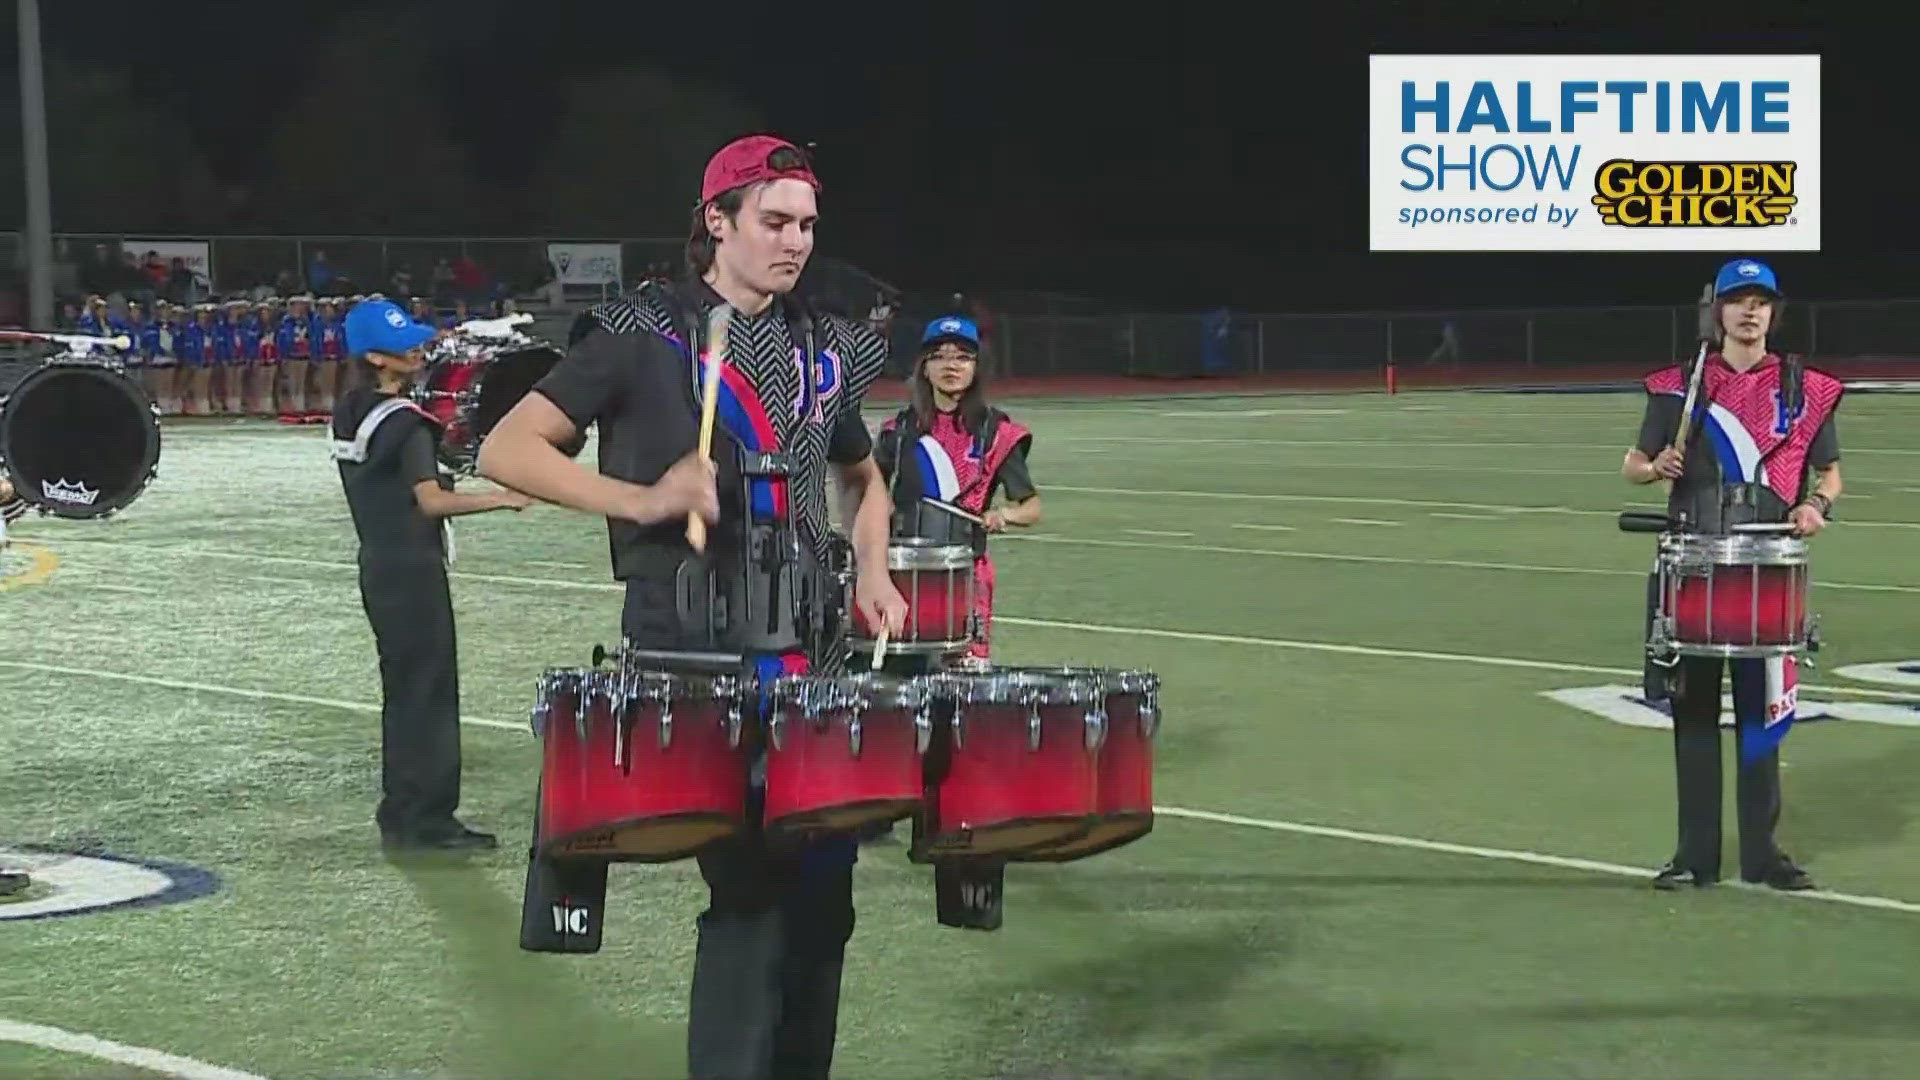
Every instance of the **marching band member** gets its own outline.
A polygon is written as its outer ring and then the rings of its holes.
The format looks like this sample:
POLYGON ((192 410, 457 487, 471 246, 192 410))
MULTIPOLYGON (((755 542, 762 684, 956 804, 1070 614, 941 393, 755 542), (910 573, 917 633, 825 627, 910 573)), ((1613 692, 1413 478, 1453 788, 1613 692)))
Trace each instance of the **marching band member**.
POLYGON ((975 613, 980 624, 971 655, 978 661, 988 660, 995 570, 986 548, 987 536, 1011 527, 1028 528, 1040 522, 1041 504, 1027 465, 1032 433, 988 403, 979 366, 980 337, 972 319, 955 315, 935 319, 927 326, 911 380, 911 404, 883 426, 875 457, 890 482, 899 534, 969 543, 976 551, 975 613), (984 529, 921 501, 924 495, 956 506, 985 520, 984 529), (995 494, 1003 494, 1007 505, 994 507, 995 494))
POLYGON ((194 306, 193 320, 185 325, 179 346, 183 402, 182 415, 208 415, 211 410, 210 394, 212 370, 217 363, 217 345, 214 318, 214 304, 203 302, 194 306))
POLYGON ((382 680, 382 798, 375 816, 387 849, 493 849, 495 837, 466 827, 455 816, 460 796, 459 690, 454 616, 446 573, 445 518, 502 509, 522 510, 531 500, 512 492, 456 494, 436 463, 437 425, 405 392, 425 363, 422 346, 436 331, 411 321, 395 304, 361 304, 345 326, 346 348, 370 368, 367 385, 350 393, 333 419, 333 450, 360 545, 358 557, 362 601, 374 633, 382 680))
POLYGON ((311 312, 312 296, 302 293, 291 297, 277 333, 277 349, 285 376, 285 394, 280 401, 280 422, 291 424, 304 423, 312 413, 309 407, 308 378, 310 365, 317 357, 315 323, 311 312))
POLYGON ((102 296, 95 294, 86 299, 84 310, 77 321, 77 332, 84 335, 107 336, 110 322, 108 316, 106 300, 102 296))
POLYGON ((126 333, 132 345, 120 358, 134 379, 145 386, 147 380, 145 370, 153 355, 150 346, 157 345, 157 333, 147 319, 142 306, 138 301, 128 300, 127 305, 126 333))
POLYGON ((315 379, 318 398, 313 411, 323 419, 330 420, 336 404, 340 387, 340 374, 346 358, 346 351, 343 318, 339 311, 339 301, 333 297, 323 297, 320 301, 320 311, 316 321, 317 352, 319 361, 315 379))
MULTIPOLYGON (((751 136, 721 148, 706 168, 687 249, 691 280, 667 287, 654 283, 581 316, 567 357, 495 427, 479 454, 482 473, 539 498, 608 518, 615 576, 626 581, 625 638, 639 648, 744 653, 764 676, 810 670, 836 671, 844 662, 844 632, 796 601, 805 581, 825 591, 832 559, 825 479, 831 467, 858 504, 851 523, 858 575, 853 600, 874 624, 900 629, 906 606, 886 573, 889 501, 860 412, 861 397, 885 367, 885 343, 864 326, 810 310, 790 295, 814 247, 818 182, 804 153, 772 136, 751 136), (709 311, 721 303, 732 305, 713 460, 698 454, 700 371, 709 311), (701 577, 731 600, 726 613, 679 611, 677 583, 701 577), (601 438, 600 475, 569 461, 563 449, 597 422, 601 438), (689 514, 711 524, 704 559, 689 548, 689 514)), ((698 923, 688 1031, 689 1071, 694 1080, 828 1076, 834 1046, 843 956, 853 930, 852 869, 858 852, 851 836, 833 835, 795 846, 775 846, 755 830, 707 846, 697 858, 711 898, 698 923)), ((556 868, 530 858, 522 941, 526 948, 565 948, 527 937, 561 888, 556 868)))
POLYGON ((155 399, 160 402, 163 415, 180 415, 183 410, 182 400, 188 375, 182 368, 180 363, 189 316, 182 306, 160 301, 158 307, 158 348, 149 370, 150 386, 155 399))
POLYGON ((268 417, 275 415, 276 398, 280 392, 278 388, 279 364, 277 296, 255 302, 254 321, 258 338, 255 344, 255 372, 252 386, 253 394, 250 408, 254 416, 268 417))
MULTIPOLYGON (((1668 515, 1685 519, 1687 532, 1722 534, 1734 525, 1756 522, 1791 523, 1793 535, 1809 537, 1823 530, 1842 489, 1835 415, 1844 388, 1838 378, 1769 351, 1767 341, 1785 306, 1773 269, 1753 259, 1735 259, 1717 272, 1711 312, 1719 347, 1705 356, 1700 402, 1687 446, 1675 446, 1691 371, 1676 364, 1646 378, 1649 397, 1637 442, 1626 454, 1622 474, 1635 485, 1670 480, 1668 515)), ((1781 809, 1778 744, 1791 723, 1794 698, 1792 659, 1731 659, 1739 767, 1736 778, 1742 880, 1785 890, 1813 889, 1813 879, 1774 844, 1781 809)), ((1688 879, 1698 887, 1718 882, 1721 870, 1721 756, 1719 727, 1723 660, 1685 655, 1675 664, 1671 697, 1678 801, 1678 842, 1675 854, 1654 878, 1655 887, 1672 891, 1688 879)))
POLYGON ((236 298, 227 301, 223 306, 220 328, 225 356, 222 372, 223 413, 233 415, 245 415, 247 382, 253 359, 253 350, 249 349, 243 325, 246 320, 248 308, 246 301, 236 298))

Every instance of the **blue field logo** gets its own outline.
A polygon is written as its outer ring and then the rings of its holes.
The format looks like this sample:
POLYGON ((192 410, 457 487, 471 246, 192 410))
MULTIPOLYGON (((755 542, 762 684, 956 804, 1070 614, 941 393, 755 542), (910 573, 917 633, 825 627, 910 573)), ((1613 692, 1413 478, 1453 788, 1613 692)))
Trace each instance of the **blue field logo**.
POLYGON ((0 900, 0 921, 52 918, 175 904, 208 895, 219 889, 218 879, 211 872, 185 864, 96 853, 83 854, 25 846, 16 848, 0 845, 0 872, 26 875, 30 883, 21 891, 0 900))
POLYGON ((1370 58, 1369 237, 1371 250, 1721 251, 1734 246, 1810 252, 1820 250, 1820 58, 1816 56, 1375 56, 1370 58))

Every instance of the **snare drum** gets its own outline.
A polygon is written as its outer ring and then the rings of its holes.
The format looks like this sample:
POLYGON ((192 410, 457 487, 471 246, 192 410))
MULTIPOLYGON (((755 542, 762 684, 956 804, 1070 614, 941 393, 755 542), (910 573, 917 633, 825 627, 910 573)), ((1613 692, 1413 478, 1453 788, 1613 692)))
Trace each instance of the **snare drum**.
POLYGON ((743 741, 742 712, 752 691, 733 676, 684 675, 658 671, 551 670, 541 678, 532 722, 544 745, 537 843, 548 856, 586 855, 623 861, 660 862, 683 858, 745 826, 750 748, 743 741))
POLYGON ((949 671, 930 676, 936 694, 951 710, 947 725, 946 769, 934 785, 929 804, 916 821, 915 856, 1009 855, 1021 851, 1058 846, 1085 837, 1098 814, 1097 754, 1106 730, 1101 686, 1088 672, 991 670, 984 672, 949 671))
MULTIPOLYGON (((888 550, 888 565, 892 580, 909 606, 904 630, 889 638, 884 655, 946 655, 967 652, 973 637, 974 580, 975 554, 971 546, 938 542, 914 537, 895 537, 888 550)), ((877 631, 855 607, 853 648, 870 653, 877 637, 877 631)))
POLYGON ((1664 533, 1659 540, 1659 605, 1648 647, 1655 653, 1721 657, 1769 657, 1795 653, 1806 649, 1811 629, 1807 545, 1804 539, 1778 534, 1744 532, 1727 535, 1664 533))
POLYGON ((908 817, 922 804, 923 762, 932 734, 931 699, 927 680, 870 673, 836 677, 802 675, 783 677, 769 687, 770 711, 766 773, 765 823, 770 832, 851 831, 908 817))
POLYGON ((1143 837, 1153 828, 1153 747, 1160 721, 1158 676, 1150 671, 1124 670, 1081 672, 1075 669, 1055 669, 1060 676, 1084 678, 1100 686, 1106 723, 1104 738, 1097 752, 1097 798, 1095 818, 1085 835, 1054 846, 1013 854, 1012 861, 1065 862, 1108 851, 1143 837))

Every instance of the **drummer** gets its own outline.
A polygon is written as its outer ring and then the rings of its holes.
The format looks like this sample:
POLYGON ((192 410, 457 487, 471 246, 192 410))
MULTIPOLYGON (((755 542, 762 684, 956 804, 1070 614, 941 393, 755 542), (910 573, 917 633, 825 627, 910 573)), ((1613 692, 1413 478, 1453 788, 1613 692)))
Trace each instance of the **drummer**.
POLYGON ((976 549, 975 613, 980 625, 969 655, 983 664, 990 654, 990 620, 996 571, 986 551, 987 535, 1038 524, 1042 506, 1027 465, 1032 433, 988 402, 978 362, 981 341, 973 319, 951 314, 929 322, 911 378, 909 406, 884 425, 874 453, 894 495, 896 534, 967 543, 976 549), (977 524, 921 501, 926 496, 956 506, 978 520, 977 524), (1003 506, 992 506, 996 492, 1006 497, 1003 506))
MULTIPOLYGON (((1723 534, 1738 524, 1783 523, 1798 537, 1812 537, 1826 527, 1842 489, 1835 415, 1844 388, 1837 378, 1770 351, 1767 338, 1779 327, 1785 302, 1772 268, 1744 257, 1724 264, 1715 278, 1710 323, 1718 349, 1709 348, 1688 446, 1674 446, 1692 370, 1678 365, 1658 370, 1644 380, 1649 396, 1637 443, 1626 455, 1622 474, 1635 485, 1669 480, 1668 514, 1690 533, 1723 534)), ((1769 707, 1777 703, 1791 717, 1791 658, 1730 660, 1740 762, 1737 781, 1741 877, 1783 891, 1813 889, 1814 880, 1775 845, 1774 833, 1781 811, 1778 746, 1787 723, 1768 724, 1769 707)), ((1721 860, 1721 758, 1719 726, 1722 692, 1722 660, 1708 657, 1680 657, 1671 694, 1679 817, 1678 850, 1654 878, 1655 888, 1673 890, 1688 880, 1700 887, 1719 880, 1721 860)))

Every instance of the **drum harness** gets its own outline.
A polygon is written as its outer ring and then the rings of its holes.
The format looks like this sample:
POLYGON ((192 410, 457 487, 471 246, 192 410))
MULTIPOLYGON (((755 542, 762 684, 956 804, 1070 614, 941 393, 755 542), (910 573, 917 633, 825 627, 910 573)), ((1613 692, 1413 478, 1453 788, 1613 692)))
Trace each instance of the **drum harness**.
MULTIPOLYGON (((741 484, 741 505, 747 510, 736 525, 736 545, 709 546, 708 553, 681 559, 675 571, 676 610, 682 627, 703 639, 707 645, 750 653, 773 654, 801 651, 818 663, 839 639, 846 620, 846 587, 833 550, 825 563, 802 539, 792 513, 784 520, 756 521, 751 513, 753 480, 793 479, 798 469, 789 451, 751 451, 731 436, 741 484)), ((816 341, 812 313, 801 303, 782 301, 791 336, 804 342, 803 395, 815 392, 816 341)), ((656 287, 691 357, 700 355, 704 322, 691 302, 670 288, 656 287)))

